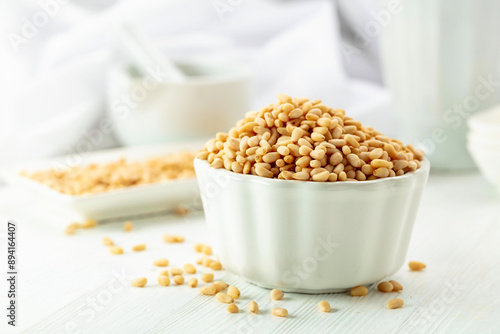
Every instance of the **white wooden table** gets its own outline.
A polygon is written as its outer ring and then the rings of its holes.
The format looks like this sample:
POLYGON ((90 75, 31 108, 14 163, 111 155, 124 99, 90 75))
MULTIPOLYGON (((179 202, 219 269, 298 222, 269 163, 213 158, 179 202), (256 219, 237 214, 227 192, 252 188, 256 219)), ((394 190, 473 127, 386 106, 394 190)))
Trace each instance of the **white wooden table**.
MULTIPOLYGON (((238 302, 240 313, 231 315, 215 298, 198 295, 198 289, 182 286, 159 287, 155 281, 160 269, 152 267, 152 260, 161 257, 170 258, 171 267, 194 262, 200 255, 193 251, 193 242, 210 242, 201 212, 182 219, 174 216, 154 218, 135 222, 135 230, 129 233, 122 232, 122 223, 111 223, 67 237, 61 231, 70 222, 53 214, 46 208, 37 206, 36 200, 14 189, 0 187, 0 216, 3 234, 7 218, 18 222, 20 280, 18 284, 19 298, 18 328, 14 329, 6 327, 6 317, 2 315, 1 333, 136 333, 362 333, 500 333, 500 198, 479 175, 468 173, 454 176, 431 175, 417 220, 408 258, 425 262, 428 268, 421 272, 409 272, 406 265, 391 278, 403 283, 404 289, 401 293, 382 294, 373 285, 366 297, 356 298, 343 294, 314 295, 286 294, 283 301, 271 303, 268 290, 256 287, 225 271, 217 272, 216 278, 237 286, 243 294, 238 302), (126 254, 119 256, 111 255, 101 243, 104 236, 110 237, 125 248, 126 254), (184 244, 165 244, 161 238, 166 232, 187 236, 184 244), (404 309, 388 310, 385 305, 388 300, 398 297, 405 299, 404 309), (276 305, 288 308, 289 318, 278 318, 271 315, 269 310, 276 305), (151 284, 145 288, 134 288, 129 285, 132 278, 146 276, 151 284), (333 311, 325 315, 316 309, 320 300, 330 301, 333 311), (247 305, 250 300, 256 300, 261 310, 259 315, 248 314, 247 305), (149 247, 145 252, 130 252, 130 246, 143 242, 149 247)), ((6 302, 6 282, 1 281, 2 310, 6 302)), ((5 235, 2 234, 1 252, 5 252, 5 235)), ((209 271, 198 265, 199 272, 209 271)), ((5 261, 5 254, 0 254, 1 262, 5 261)))

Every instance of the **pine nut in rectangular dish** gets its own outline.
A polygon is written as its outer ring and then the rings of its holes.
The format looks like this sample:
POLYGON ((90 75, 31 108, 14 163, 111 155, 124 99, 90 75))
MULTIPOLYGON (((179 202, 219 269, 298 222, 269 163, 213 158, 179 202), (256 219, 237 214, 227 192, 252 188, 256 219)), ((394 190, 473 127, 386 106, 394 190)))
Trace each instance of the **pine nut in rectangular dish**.
POLYGON ((373 284, 396 272, 404 262, 417 212, 430 167, 422 152, 378 132, 347 116, 344 110, 327 107, 319 101, 280 95, 277 102, 248 113, 226 134, 211 139, 200 153, 194 163, 214 252, 226 270, 262 287, 290 292, 321 293, 347 291, 356 286, 373 284), (293 274, 293 268, 302 268, 303 263, 315 268, 305 280, 293 274), (286 116, 293 110, 299 110, 286 120, 286 116), (219 158, 223 164, 213 164, 219 158))

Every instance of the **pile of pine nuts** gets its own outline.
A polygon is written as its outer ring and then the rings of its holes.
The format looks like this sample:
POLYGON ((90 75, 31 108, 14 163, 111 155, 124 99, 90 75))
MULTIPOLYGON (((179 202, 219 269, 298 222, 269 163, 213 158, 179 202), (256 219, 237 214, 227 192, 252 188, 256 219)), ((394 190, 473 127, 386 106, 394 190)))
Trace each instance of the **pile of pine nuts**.
POLYGON ((207 160, 213 168, 223 168, 237 173, 257 175, 262 177, 279 179, 323 182, 348 181, 360 181, 399 176, 419 168, 424 157, 423 151, 414 149, 411 145, 404 146, 399 140, 392 139, 376 131, 345 115, 344 110, 327 107, 318 100, 311 101, 306 98, 294 98, 280 93, 277 102, 264 107, 257 111, 251 111, 227 133, 217 133, 216 137, 207 142, 204 149, 197 155, 198 159, 207 160))
POLYGON ((55 190, 65 194, 74 195, 79 195, 99 193, 138 185, 156 183, 176 179, 194 178, 195 174, 193 165, 194 153, 185 151, 166 155, 162 157, 151 158, 144 161, 132 162, 128 162, 124 159, 109 163, 103 164, 92 164, 85 166, 74 167, 62 170, 53 169, 33 172, 28 172, 24 171, 19 174, 23 176, 41 183, 55 190))

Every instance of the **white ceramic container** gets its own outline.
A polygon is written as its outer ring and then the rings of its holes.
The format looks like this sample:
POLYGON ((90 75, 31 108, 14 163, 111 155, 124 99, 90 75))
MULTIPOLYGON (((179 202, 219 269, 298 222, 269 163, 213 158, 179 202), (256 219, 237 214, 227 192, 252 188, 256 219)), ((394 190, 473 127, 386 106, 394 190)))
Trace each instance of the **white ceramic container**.
POLYGON ((187 76, 186 80, 175 82, 164 82, 161 73, 144 77, 140 76, 131 69, 120 66, 113 68, 108 75, 107 90, 107 111, 114 124, 116 135, 121 143, 128 146, 152 144, 170 142, 211 136, 215 133, 232 127, 240 117, 251 108, 252 94, 252 78, 250 70, 244 65, 237 63, 216 64, 212 63, 184 63, 178 65, 187 76))
POLYGON ((396 272, 405 260, 415 219, 430 167, 429 162, 425 160, 417 171, 398 177, 362 182, 348 182, 322 183, 280 180, 240 174, 210 167, 207 162, 196 159, 195 166, 208 226, 213 239, 215 252, 227 270, 243 277, 250 282, 266 288, 278 288, 285 291, 311 293, 339 292, 358 285, 374 283, 396 272))

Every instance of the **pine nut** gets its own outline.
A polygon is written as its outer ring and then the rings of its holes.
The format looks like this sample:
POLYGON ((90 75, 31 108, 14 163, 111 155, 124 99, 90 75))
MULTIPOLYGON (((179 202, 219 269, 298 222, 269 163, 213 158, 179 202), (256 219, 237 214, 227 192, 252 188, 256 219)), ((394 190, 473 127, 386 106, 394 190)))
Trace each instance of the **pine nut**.
POLYGON ((353 288, 352 288, 350 292, 350 295, 353 296, 364 296, 368 293, 368 289, 366 287, 362 286, 357 286, 353 288))
POLYGON ((109 238, 105 237, 104 239, 103 237, 103 244, 107 246, 113 246, 114 244, 114 242, 109 238))
POLYGON ((374 169, 384 167, 389 169, 393 167, 393 163, 385 160, 379 159, 373 159, 370 164, 374 169))
POLYGON ((398 292, 402 290, 403 290, 403 286, 399 283, 396 281, 392 280, 388 281, 393 285, 393 290, 394 292, 398 292))
POLYGON ((144 244, 136 244, 138 245, 134 245, 132 248, 133 251, 142 251, 146 249, 146 245, 144 244))
POLYGON ((181 275, 183 274, 183 270, 179 268, 171 268, 170 271, 170 273, 172 276, 181 275))
POLYGON ((385 281, 379 283, 377 287, 379 291, 384 292, 392 292, 394 288, 393 284, 389 282, 385 281))
POLYGON ((205 244, 202 248, 202 253, 206 255, 211 255, 212 253, 212 248, 210 246, 206 245, 205 244))
POLYGON ((210 265, 210 268, 213 270, 218 271, 222 269, 222 267, 221 263, 217 261, 213 261, 210 265))
POLYGON ((210 286, 201 287, 203 288, 199 289, 200 294, 205 295, 215 295, 216 291, 216 288, 212 285, 208 285, 210 286))
POLYGON ((91 228, 95 228, 93 227, 97 226, 97 221, 92 219, 86 219, 81 225, 82 228, 86 229, 91 228))
POLYGON ((196 272, 196 268, 191 264, 186 264, 185 266, 184 264, 184 268, 183 266, 185 272, 189 274, 195 274, 196 272))
POLYGON ((233 303, 232 303, 227 306, 227 311, 230 313, 238 313, 239 311, 239 310, 238 306, 233 303))
POLYGON ((389 176, 389 169, 385 167, 381 167, 379 168, 378 168, 373 171, 373 175, 380 178, 384 178, 389 176))
POLYGON ((173 278, 174 282, 178 285, 182 285, 184 283, 185 279, 182 275, 175 275, 173 278))
POLYGON ((325 301, 320 301, 318 305, 319 310, 326 313, 330 312, 331 308, 330 304, 329 303, 325 301))
POLYGON ((112 246, 108 248, 111 253, 116 255, 123 254, 123 249, 121 247, 117 246, 112 246))
POLYGON ((234 286, 229 286, 227 292, 228 295, 235 299, 238 299, 240 296, 240 291, 234 286))
POLYGON ((153 263, 155 266, 164 267, 168 266, 169 264, 169 260, 165 258, 160 258, 162 259, 155 260, 153 263))
POLYGON ((160 275, 158 278, 158 283, 162 286, 169 286, 170 284, 170 279, 169 277, 164 275, 160 275))
POLYGON ((144 287, 147 283, 147 279, 143 277, 142 278, 138 278, 132 281, 131 284, 132 286, 137 287, 144 287))
POLYGON ((198 285, 198 281, 197 278, 192 278, 188 281, 188 285, 193 288, 197 286, 198 285))
POLYGON ((284 294, 281 290, 277 289, 273 289, 272 291, 271 289, 270 295, 271 299, 276 300, 281 300, 283 298, 284 294))
POLYGON ((124 225, 124 231, 128 232, 132 230, 133 230, 133 223, 131 222, 125 222, 124 225))
POLYGON ((224 282, 220 281, 215 281, 213 284, 213 285, 218 293, 219 292, 227 289, 229 285, 224 282))
POLYGON ((257 314, 259 313, 259 309, 258 305, 255 301, 251 301, 248 305, 249 312, 252 313, 257 314))
POLYGON ((196 243, 194 246, 194 250, 197 252, 201 252, 200 253, 202 252, 202 248, 204 245, 200 243, 196 243))
POLYGON ((288 315, 288 311, 284 308, 274 308, 272 309, 272 313, 274 316, 283 317, 287 317, 288 315))
POLYGON ((212 282, 214 277, 213 273, 205 273, 201 275, 201 279, 205 282, 212 282))
POLYGON ((232 298, 227 294, 223 292, 220 292, 216 294, 216 299, 221 302, 224 303, 228 303, 226 304, 232 303, 234 302, 233 298, 232 298))
POLYGON ((419 271, 427 267, 426 266, 424 263, 416 261, 412 261, 410 262, 409 263, 409 267, 411 271, 419 271))
POLYGON ((390 300, 387 304, 387 308, 390 309, 395 309, 403 307, 404 303, 405 302, 401 299, 397 298, 390 300))
POLYGON ((160 276, 169 276, 169 271, 167 270, 164 270, 160 271, 160 276))

